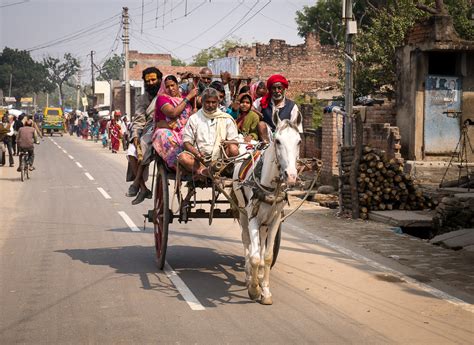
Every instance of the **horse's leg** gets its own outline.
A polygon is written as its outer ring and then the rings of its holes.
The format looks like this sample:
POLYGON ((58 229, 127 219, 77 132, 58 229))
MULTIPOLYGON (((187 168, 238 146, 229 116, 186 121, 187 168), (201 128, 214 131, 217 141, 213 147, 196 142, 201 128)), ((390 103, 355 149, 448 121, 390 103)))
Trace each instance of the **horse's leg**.
POLYGON ((266 242, 267 234, 269 229, 268 226, 261 226, 259 232, 260 248, 259 252, 260 256, 260 258, 258 270, 258 275, 259 285, 262 286, 264 277, 264 271, 265 263, 264 259, 265 255, 266 242))
POLYGON ((242 231, 241 236, 244 249, 245 266, 245 276, 246 274, 245 281, 247 287, 248 287, 250 283, 250 277, 251 273, 250 260, 249 249, 250 245, 249 226, 248 219, 245 215, 240 215, 240 219, 241 231, 242 231))
POLYGON ((268 305, 272 305, 272 295, 270 291, 269 283, 271 264, 273 260, 273 251, 274 241, 280 224, 281 218, 281 212, 278 212, 276 217, 269 227, 267 235, 267 245, 265 250, 264 259, 265 266, 264 269, 264 275, 262 285, 262 293, 261 304, 268 305))
MULTIPOLYGON (((249 297, 253 300, 259 299, 261 295, 261 290, 258 279, 258 267, 260 262, 259 243, 259 225, 258 221, 256 217, 249 220, 250 251, 251 278, 248 288, 249 297)), ((251 209, 249 206, 249 212, 251 209)))

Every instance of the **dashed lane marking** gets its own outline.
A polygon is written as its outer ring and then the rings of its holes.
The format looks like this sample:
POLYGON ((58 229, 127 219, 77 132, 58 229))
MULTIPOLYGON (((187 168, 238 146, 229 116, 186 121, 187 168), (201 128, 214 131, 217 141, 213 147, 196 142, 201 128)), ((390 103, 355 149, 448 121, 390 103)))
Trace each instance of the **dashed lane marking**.
POLYGON ((165 273, 178 290, 183 298, 188 304, 192 310, 198 311, 205 310, 204 306, 199 302, 195 296, 178 275, 166 261, 164 271, 165 273))
POLYGON ((83 168, 83 167, 79 162, 75 162, 76 164, 79 168, 83 168))
POLYGON ((134 223, 128 215, 123 211, 118 211, 118 213, 133 232, 139 232, 140 230, 134 223))
POLYGON ((67 151, 63 149, 63 151, 62 149, 63 153, 67 154, 67 151))
POLYGON ((105 199, 111 199, 111 197, 103 188, 99 187, 97 188, 100 193, 102 194, 105 199))
POLYGON ((72 160, 74 160, 74 157, 72 155, 68 155, 68 157, 72 160))
POLYGON ((85 175, 88 179, 92 181, 93 179, 94 181, 94 178, 90 173, 86 172, 85 171, 85 175))
POLYGON ((331 248, 356 260, 364 263, 373 268, 387 272, 399 278, 409 284, 413 285, 426 292, 438 298, 458 306, 474 314, 474 305, 473 305, 426 284, 422 283, 399 272, 361 255, 319 236, 298 227, 289 223, 285 223, 285 227, 291 227, 296 232, 303 233, 314 240, 314 241, 331 248))

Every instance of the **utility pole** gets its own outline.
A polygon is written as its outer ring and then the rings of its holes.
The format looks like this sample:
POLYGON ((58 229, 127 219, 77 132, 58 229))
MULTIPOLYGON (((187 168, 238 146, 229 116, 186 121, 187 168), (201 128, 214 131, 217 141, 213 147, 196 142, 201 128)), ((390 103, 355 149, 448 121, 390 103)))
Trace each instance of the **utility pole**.
POLYGON ((357 32, 357 23, 353 19, 352 0, 342 0, 343 4, 343 18, 345 21, 346 30, 345 43, 345 109, 346 115, 344 121, 344 146, 352 146, 352 139, 353 135, 352 130, 353 125, 352 121, 353 103, 353 64, 354 60, 353 55, 353 37, 357 32))
POLYGON ((124 81, 125 83, 125 112, 127 117, 130 122, 131 118, 131 107, 130 94, 129 71, 129 32, 128 34, 129 24, 128 7, 123 7, 123 11, 122 15, 124 32, 123 35, 123 40, 125 55, 124 81))
POLYGON ((81 72, 79 69, 77 78, 76 93, 76 110, 79 110, 80 99, 81 77, 81 72))
POLYGON ((12 73, 10 73, 9 88, 9 93, 8 97, 11 97, 12 81, 12 73))
POLYGON ((94 51, 91 51, 91 77, 92 95, 92 106, 96 105, 95 104, 95 84, 94 67, 94 60, 93 62, 94 51))

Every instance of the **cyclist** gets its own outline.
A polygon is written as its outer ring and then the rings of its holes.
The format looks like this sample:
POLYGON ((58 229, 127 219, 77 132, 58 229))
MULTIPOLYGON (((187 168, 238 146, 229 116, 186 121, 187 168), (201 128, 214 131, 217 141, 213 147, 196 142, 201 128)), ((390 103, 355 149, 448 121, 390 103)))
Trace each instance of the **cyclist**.
MULTIPOLYGON (((23 151, 28 153, 28 161, 30 170, 34 170, 33 164, 34 160, 34 145, 37 141, 35 127, 34 129, 32 120, 27 120, 24 126, 19 129, 17 137, 17 143, 19 151, 23 151)), ((16 171, 21 171, 21 163, 16 171)))

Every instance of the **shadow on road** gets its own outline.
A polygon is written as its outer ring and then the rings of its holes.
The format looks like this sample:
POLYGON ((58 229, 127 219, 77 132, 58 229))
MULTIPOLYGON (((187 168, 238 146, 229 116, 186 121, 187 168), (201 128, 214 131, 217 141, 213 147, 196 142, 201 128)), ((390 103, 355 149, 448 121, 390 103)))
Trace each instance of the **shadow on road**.
MULTIPOLYGON (((251 303, 247 297, 243 271, 243 258, 239 256, 222 254, 211 248, 193 247, 176 245, 168 247, 167 257, 169 258, 168 263, 206 308, 215 307, 219 304, 232 304, 251 303), (240 279, 236 278, 239 273, 240 279)), ((136 275, 140 279, 143 290, 150 290, 159 292, 174 298, 182 298, 170 281, 166 278, 164 273, 158 269, 155 263, 155 254, 154 247, 142 246, 127 246, 123 247, 116 247, 81 249, 64 249, 55 252, 66 254, 74 260, 78 260, 89 265, 95 265, 108 266, 114 269, 116 274, 136 275)))

